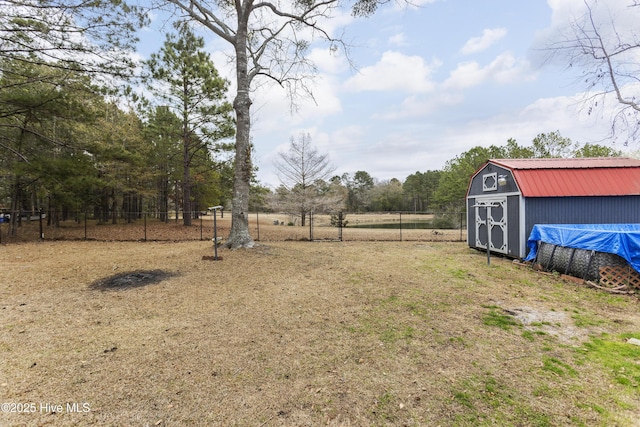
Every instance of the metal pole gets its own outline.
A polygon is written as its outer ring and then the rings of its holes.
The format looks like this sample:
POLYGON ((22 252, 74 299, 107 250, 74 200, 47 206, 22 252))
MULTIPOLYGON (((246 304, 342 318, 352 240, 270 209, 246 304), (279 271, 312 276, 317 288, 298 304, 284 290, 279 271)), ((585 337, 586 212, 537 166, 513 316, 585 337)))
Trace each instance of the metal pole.
POLYGON ((214 260, 218 260, 217 247, 217 209, 214 209, 214 260))
MULTIPOLYGON (((261 240, 260 239, 259 224, 259 213, 260 212, 256 211, 256 215, 257 233, 257 241, 261 240)), ((221 215, 223 215, 223 211, 221 211, 221 215)))
POLYGON ((87 240, 87 211, 85 208, 84 217, 84 240, 87 240))
POLYGON ((147 239, 147 215, 145 211, 143 218, 144 220, 144 240, 146 243, 147 239))
POLYGON ((489 219, 491 210, 491 206, 487 204, 486 209, 486 220, 485 220, 487 231, 487 265, 490 265, 490 246, 491 238, 490 221, 489 219))
POLYGON ((402 212, 400 212, 399 215, 399 227, 400 241, 402 241, 402 212))

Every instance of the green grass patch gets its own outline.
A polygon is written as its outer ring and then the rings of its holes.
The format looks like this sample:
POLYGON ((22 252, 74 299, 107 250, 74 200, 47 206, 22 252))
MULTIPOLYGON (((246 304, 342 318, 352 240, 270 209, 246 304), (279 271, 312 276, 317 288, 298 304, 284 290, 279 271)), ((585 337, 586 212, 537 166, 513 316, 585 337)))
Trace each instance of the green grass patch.
POLYGON ((459 279, 465 279, 469 278, 469 274, 466 270, 462 269, 452 269, 448 271, 450 272, 451 276, 459 279))
POLYGON ((463 406, 472 410, 475 410, 475 407, 472 401, 472 399, 469 393, 465 391, 458 391, 454 392, 453 397, 455 401, 463 406))
POLYGON ((599 326, 605 323, 605 320, 599 319, 594 316, 585 313, 581 313, 574 309, 574 314, 571 316, 574 321, 574 324, 578 327, 582 327, 599 326))
POLYGON ((629 333, 613 337, 605 336, 598 338, 593 338, 579 349, 579 353, 583 356, 585 360, 595 361, 605 367, 611 375, 613 381, 636 393, 640 393, 640 347, 626 342, 630 338, 640 339, 640 333, 629 333))
POLYGON ((562 377, 568 376, 573 377, 577 377, 578 375, 577 371, 567 364, 556 358, 552 357, 543 357, 543 365, 542 370, 550 372, 562 377))
POLYGON ((496 326, 502 329, 506 330, 510 330, 514 326, 519 326, 520 324, 511 316, 503 313, 501 308, 494 306, 487 306, 484 308, 489 308, 489 312, 484 315, 482 319, 483 324, 490 326, 496 326))
POLYGON ((527 404, 528 400, 522 397, 516 389, 511 388, 489 373, 480 376, 476 376, 463 380, 452 389, 452 400, 458 404, 457 415, 451 426, 464 426, 521 425, 543 427, 549 427, 553 425, 552 418, 527 404))

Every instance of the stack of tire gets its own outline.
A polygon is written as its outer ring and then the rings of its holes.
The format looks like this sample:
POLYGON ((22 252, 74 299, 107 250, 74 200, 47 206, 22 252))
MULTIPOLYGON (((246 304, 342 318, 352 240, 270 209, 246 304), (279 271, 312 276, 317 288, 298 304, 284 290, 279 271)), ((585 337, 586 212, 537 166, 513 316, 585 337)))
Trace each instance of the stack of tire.
POLYGON ((600 252, 589 250, 565 247, 551 244, 543 242, 539 242, 539 246, 535 263, 539 265, 546 271, 570 275, 584 280, 597 281, 600 279, 600 268, 606 266, 627 266, 627 260, 615 254, 600 252))

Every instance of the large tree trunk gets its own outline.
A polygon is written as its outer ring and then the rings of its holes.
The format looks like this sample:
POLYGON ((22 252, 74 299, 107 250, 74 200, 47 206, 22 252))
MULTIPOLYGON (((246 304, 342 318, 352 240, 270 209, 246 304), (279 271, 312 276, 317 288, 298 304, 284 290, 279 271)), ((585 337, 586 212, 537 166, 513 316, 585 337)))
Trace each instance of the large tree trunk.
POLYGON ((247 32, 246 17, 239 10, 238 17, 239 24, 235 42, 237 82, 238 87, 236 96, 233 104, 236 115, 237 127, 235 153, 235 170, 232 201, 232 221, 230 233, 225 245, 229 248, 254 247, 254 241, 250 235, 248 222, 249 214, 249 193, 252 170, 250 134, 250 111, 251 101, 249 93, 250 78, 248 72, 248 59, 246 50, 247 32))

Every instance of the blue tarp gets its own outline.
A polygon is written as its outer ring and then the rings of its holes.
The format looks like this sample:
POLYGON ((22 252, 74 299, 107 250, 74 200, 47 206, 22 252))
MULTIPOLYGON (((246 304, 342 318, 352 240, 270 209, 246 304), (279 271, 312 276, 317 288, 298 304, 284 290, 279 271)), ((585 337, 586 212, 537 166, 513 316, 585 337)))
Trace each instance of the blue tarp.
POLYGON ((636 271, 640 272, 640 224, 546 224, 534 226, 527 242, 529 253, 526 260, 535 260, 537 249, 537 242, 541 241, 559 246, 616 254, 628 261, 636 271))

